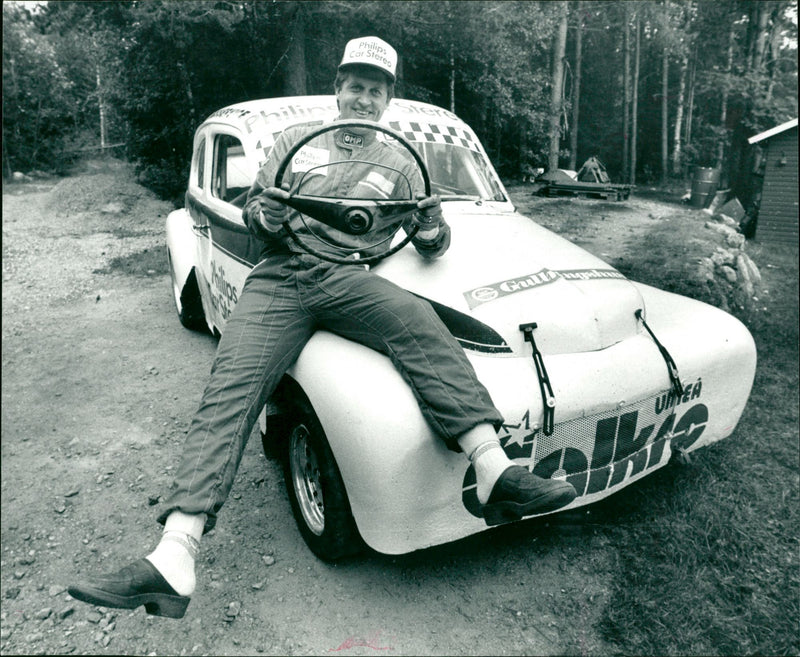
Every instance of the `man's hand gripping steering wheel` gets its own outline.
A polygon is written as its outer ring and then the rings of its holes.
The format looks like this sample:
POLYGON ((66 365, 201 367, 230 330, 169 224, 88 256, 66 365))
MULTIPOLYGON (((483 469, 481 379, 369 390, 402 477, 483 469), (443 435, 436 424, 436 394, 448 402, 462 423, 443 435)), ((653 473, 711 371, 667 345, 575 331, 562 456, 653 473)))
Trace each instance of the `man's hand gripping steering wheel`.
MULTIPOLYGON (((260 221, 267 230, 274 233, 283 228, 294 242, 303 250, 325 260, 342 264, 374 264, 404 248, 414 237, 428 241, 436 238, 442 216, 439 197, 431 195, 429 174, 423 161, 412 145, 399 134, 377 123, 363 120, 344 120, 323 126, 310 132, 289 150, 278 165, 274 186, 266 189, 262 197, 260 221), (425 192, 414 199, 400 200, 336 198, 290 193, 288 183, 283 183, 283 176, 294 155, 305 145, 320 135, 333 130, 364 127, 387 134, 409 151, 422 177, 425 192), (335 256, 322 253, 300 238, 289 225, 290 207, 329 226, 351 235, 364 235, 375 229, 393 227, 390 235, 372 244, 366 244, 358 250, 368 250, 391 240, 407 218, 412 217, 412 228, 401 242, 384 252, 374 256, 357 259, 335 256)), ((327 240, 315 234, 316 239, 329 244, 327 240)), ((394 170, 381 164, 383 168, 394 170)))

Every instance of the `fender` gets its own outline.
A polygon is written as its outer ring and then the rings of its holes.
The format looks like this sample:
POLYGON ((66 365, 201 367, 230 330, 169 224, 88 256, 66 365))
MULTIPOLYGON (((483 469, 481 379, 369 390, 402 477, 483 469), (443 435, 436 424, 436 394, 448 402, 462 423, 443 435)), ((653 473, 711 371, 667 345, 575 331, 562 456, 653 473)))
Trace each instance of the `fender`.
POLYGON ((181 291, 185 285, 188 277, 196 263, 196 236, 192 228, 193 222, 188 212, 182 208, 171 212, 168 216, 166 222, 166 241, 175 274, 176 283, 181 291))
POLYGON ((308 343, 289 373, 303 388, 324 428, 344 481, 353 514, 361 536, 370 547, 384 553, 402 553, 418 547, 436 544, 430 537, 431 528, 438 527, 444 536, 456 525, 462 525, 461 536, 486 527, 482 521, 475 528, 475 520, 462 506, 444 527, 435 516, 460 493, 461 480, 467 461, 462 454, 451 451, 431 431, 410 388, 387 357, 368 348, 321 330, 308 343))

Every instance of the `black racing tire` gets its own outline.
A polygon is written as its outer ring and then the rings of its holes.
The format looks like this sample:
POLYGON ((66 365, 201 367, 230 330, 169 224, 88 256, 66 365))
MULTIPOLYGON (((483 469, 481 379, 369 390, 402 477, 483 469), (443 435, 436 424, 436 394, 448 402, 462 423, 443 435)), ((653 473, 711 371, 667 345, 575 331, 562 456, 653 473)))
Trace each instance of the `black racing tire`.
POLYGON ((194 268, 190 273, 181 289, 176 278, 174 266, 170 252, 168 250, 168 257, 172 291, 177 314, 181 325, 190 330, 202 332, 209 332, 206 322, 199 289, 194 268))
MULTIPOLYGON (((353 517, 344 483, 323 429, 309 401, 298 385, 292 382, 290 393, 282 395, 284 399, 289 398, 290 408, 287 416, 283 416, 279 430, 282 436, 273 436, 263 439, 266 453, 268 438, 278 438, 282 448, 285 483, 293 514, 302 537, 313 553, 324 561, 333 561, 360 553, 365 547, 353 517)), ((268 424, 267 434, 272 434, 268 424)))

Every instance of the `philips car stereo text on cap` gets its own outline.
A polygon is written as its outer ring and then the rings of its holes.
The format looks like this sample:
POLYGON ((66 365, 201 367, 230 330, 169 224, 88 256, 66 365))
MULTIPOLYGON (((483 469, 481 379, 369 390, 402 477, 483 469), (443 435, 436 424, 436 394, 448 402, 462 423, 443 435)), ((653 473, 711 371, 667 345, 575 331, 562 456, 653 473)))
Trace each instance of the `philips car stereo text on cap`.
POLYGON ((372 66, 389 75, 393 82, 396 78, 395 74, 397 61, 397 53, 393 47, 378 37, 363 37, 349 41, 345 47, 343 57, 339 68, 349 65, 358 64, 372 66))

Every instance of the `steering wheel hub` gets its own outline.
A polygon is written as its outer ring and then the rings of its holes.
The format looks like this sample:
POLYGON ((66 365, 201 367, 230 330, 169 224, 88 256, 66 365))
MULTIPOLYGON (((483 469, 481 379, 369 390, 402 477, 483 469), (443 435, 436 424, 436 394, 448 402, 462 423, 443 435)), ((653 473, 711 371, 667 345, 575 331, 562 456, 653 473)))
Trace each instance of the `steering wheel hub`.
POLYGON ((348 226, 354 235, 360 235, 369 232, 373 223, 371 214, 366 210, 362 208, 352 208, 345 213, 345 219, 348 226))

